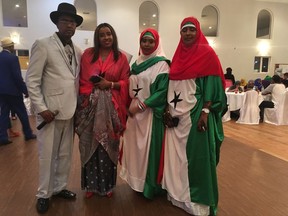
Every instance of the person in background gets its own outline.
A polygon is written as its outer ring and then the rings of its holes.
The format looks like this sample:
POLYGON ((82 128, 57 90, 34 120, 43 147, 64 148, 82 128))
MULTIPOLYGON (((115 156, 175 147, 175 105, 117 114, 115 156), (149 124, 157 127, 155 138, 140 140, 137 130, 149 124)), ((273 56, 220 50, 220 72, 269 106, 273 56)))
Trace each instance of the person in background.
POLYGON ((17 117, 15 111, 11 110, 11 116, 12 120, 17 120, 17 117))
POLYGON ((9 121, 8 126, 8 136, 12 138, 17 137, 21 136, 19 135, 21 134, 17 131, 13 130, 11 121, 9 121))
POLYGON ((153 29, 149 28, 142 31, 139 40, 140 49, 138 58, 132 66, 130 81, 129 94, 132 100, 129 109, 129 116, 127 122, 127 127, 123 137, 123 155, 121 161, 121 168, 120 177, 128 183, 133 190, 143 193, 144 197, 151 199, 156 195, 163 192, 161 185, 157 182, 158 170, 160 167, 160 158, 164 133, 163 114, 165 110, 168 86, 168 77, 170 61, 166 58, 162 48, 158 32, 153 29))
POLYGON ((266 76, 265 77, 262 81, 262 83, 263 89, 267 88, 270 84, 272 79, 272 77, 268 75, 266 76))
POLYGON ((181 38, 172 60, 169 76, 168 101, 168 112, 164 115, 171 115, 171 118, 179 117, 179 124, 166 129, 164 161, 164 170, 162 182, 162 187, 168 191, 168 199, 174 205, 183 209, 193 215, 216 215, 218 200, 218 191, 216 167, 219 161, 220 151, 220 147, 224 137, 221 114, 227 103, 225 93, 225 81, 224 76, 220 62, 215 52, 211 47, 202 32, 198 20, 193 17, 187 17, 181 22, 180 31, 181 38))
POLYGON ((95 193, 104 196, 111 197, 113 189, 116 185, 120 138, 125 128, 127 115, 126 110, 126 106, 128 101, 129 65, 125 54, 120 51, 118 47, 118 41, 116 33, 112 26, 106 22, 98 25, 94 33, 94 47, 86 49, 82 57, 81 62, 79 101, 77 110, 75 127, 79 138, 79 146, 81 162, 81 188, 86 191, 86 198, 91 198, 95 193))
POLYGON ((274 108, 274 107, 281 99, 282 94, 285 92, 285 87, 283 83, 282 84, 281 79, 279 75, 274 75, 272 78, 271 84, 265 89, 263 90, 261 94, 264 95, 270 95, 271 93, 271 100, 263 100, 259 106, 260 110, 260 123, 263 122, 264 116, 264 109, 267 108, 274 108))
POLYGON ((254 82, 255 90, 257 90, 258 92, 262 92, 264 89, 264 87, 263 87, 261 78, 257 78, 257 80, 256 78, 254 82))
POLYGON ((1 46, 3 49, 0 54, 0 118, 0 145, 7 145, 13 142, 8 138, 8 132, 11 127, 10 116, 10 110, 14 110, 18 116, 21 122, 25 141, 28 141, 36 138, 36 136, 32 131, 23 98, 23 95, 28 98, 28 93, 27 88, 21 74, 20 64, 17 56, 13 54, 14 48, 14 42, 8 37, 6 37, 1 40, 1 46))
POLYGON ((243 90, 241 86, 240 85, 240 81, 236 81, 234 85, 230 86, 228 90, 226 91, 229 92, 233 92, 238 93, 239 91, 239 93, 243 92, 243 90))
POLYGON ((233 85, 235 84, 235 78, 233 74, 232 73, 232 69, 233 68, 229 67, 227 68, 226 69, 226 73, 224 75, 225 79, 231 80, 233 85))
POLYGON ((285 88, 288 88, 288 72, 287 72, 283 74, 283 77, 282 82, 285 86, 285 88))
POLYGON ((242 78, 240 81, 240 86, 244 88, 244 86, 248 85, 247 84, 246 80, 242 78))
POLYGON ((246 85, 244 87, 244 92, 251 90, 255 89, 254 88, 254 80, 250 79, 246 85))
POLYGON ((56 25, 58 30, 52 36, 35 41, 32 47, 29 67, 26 76, 27 85, 31 101, 37 114, 36 121, 38 125, 43 121, 47 124, 41 129, 39 129, 37 138, 39 153, 39 185, 37 193, 37 201, 36 208, 39 213, 45 213, 49 208, 49 199, 53 196, 71 200, 76 198, 76 194, 66 189, 69 175, 74 139, 74 124, 73 119, 76 108, 78 91, 78 78, 80 67, 80 60, 82 52, 72 41, 71 39, 75 32, 77 26, 81 25, 83 18, 76 13, 76 9, 72 4, 64 3, 60 3, 56 11, 50 12, 50 19, 56 25))

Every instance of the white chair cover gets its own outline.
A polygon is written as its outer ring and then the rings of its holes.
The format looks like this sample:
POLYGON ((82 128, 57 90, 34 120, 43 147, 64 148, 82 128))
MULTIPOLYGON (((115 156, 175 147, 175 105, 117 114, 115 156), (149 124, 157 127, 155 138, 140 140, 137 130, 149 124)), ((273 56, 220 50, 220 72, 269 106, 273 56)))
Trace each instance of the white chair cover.
POLYGON ((231 120, 230 113, 230 109, 228 105, 228 110, 227 111, 222 117, 222 122, 226 122, 231 120))
POLYGON ((283 105, 283 120, 282 118, 283 122, 283 125, 288 125, 288 92, 286 89, 285 96, 283 103, 284 107, 283 105))
POLYGON ((275 107, 273 108, 265 108, 264 113, 264 122, 276 125, 288 125, 288 91, 285 91, 282 95, 278 102, 275 103, 275 107))
POLYGON ((236 122, 236 123, 245 124, 259 124, 259 120, 260 118, 259 114, 260 110, 259 108, 260 98, 258 92, 254 90, 250 90, 246 92, 243 100, 243 105, 240 110, 240 114, 239 118, 236 122))

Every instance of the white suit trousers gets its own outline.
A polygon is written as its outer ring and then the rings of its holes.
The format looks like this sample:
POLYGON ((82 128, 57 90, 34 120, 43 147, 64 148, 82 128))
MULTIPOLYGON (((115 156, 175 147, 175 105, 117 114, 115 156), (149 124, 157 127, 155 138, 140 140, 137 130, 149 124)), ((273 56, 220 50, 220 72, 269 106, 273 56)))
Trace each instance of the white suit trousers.
POLYGON ((70 170, 74 139, 73 118, 67 120, 55 120, 48 124, 38 131, 37 138, 38 143, 39 163, 39 186, 38 191, 36 196, 39 198, 49 198, 54 194, 66 188, 69 174, 70 170))

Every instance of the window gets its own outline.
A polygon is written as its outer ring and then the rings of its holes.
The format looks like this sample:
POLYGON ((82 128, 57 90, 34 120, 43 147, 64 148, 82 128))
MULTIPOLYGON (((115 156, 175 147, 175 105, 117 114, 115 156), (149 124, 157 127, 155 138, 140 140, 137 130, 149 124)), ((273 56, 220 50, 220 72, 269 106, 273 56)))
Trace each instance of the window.
POLYGON ((268 72, 269 65, 270 59, 270 57, 264 57, 256 56, 254 60, 254 71, 259 73, 264 72, 268 72))
POLYGON ((150 1, 145 1, 140 5, 139 12, 139 32, 141 33, 144 29, 148 28, 152 28, 158 31, 159 19, 159 15, 158 8, 156 4, 150 1))
POLYGON ((3 22, 3 26, 23 27, 27 27, 28 26, 27 19, 27 5, 26 0, 2 0, 2 6, 3 22))
POLYGON ((258 15, 257 22, 256 38, 269 39, 270 39, 271 27, 271 15, 269 11, 265 10, 261 10, 258 15))
POLYGON ((201 29, 204 35, 209 37, 216 37, 218 32, 218 12, 214 6, 210 5, 207 6, 202 9, 201 20, 201 29))

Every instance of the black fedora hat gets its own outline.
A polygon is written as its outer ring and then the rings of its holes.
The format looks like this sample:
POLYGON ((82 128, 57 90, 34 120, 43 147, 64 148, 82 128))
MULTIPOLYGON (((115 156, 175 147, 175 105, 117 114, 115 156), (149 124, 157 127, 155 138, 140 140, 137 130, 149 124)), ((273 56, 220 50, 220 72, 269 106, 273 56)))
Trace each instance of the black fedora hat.
POLYGON ((75 18, 76 24, 77 22, 77 28, 83 22, 83 18, 81 16, 77 15, 75 6, 71 4, 67 3, 60 3, 58 6, 57 11, 54 11, 50 13, 50 18, 54 24, 57 24, 58 20, 58 18, 62 15, 67 15, 72 17, 75 18))

